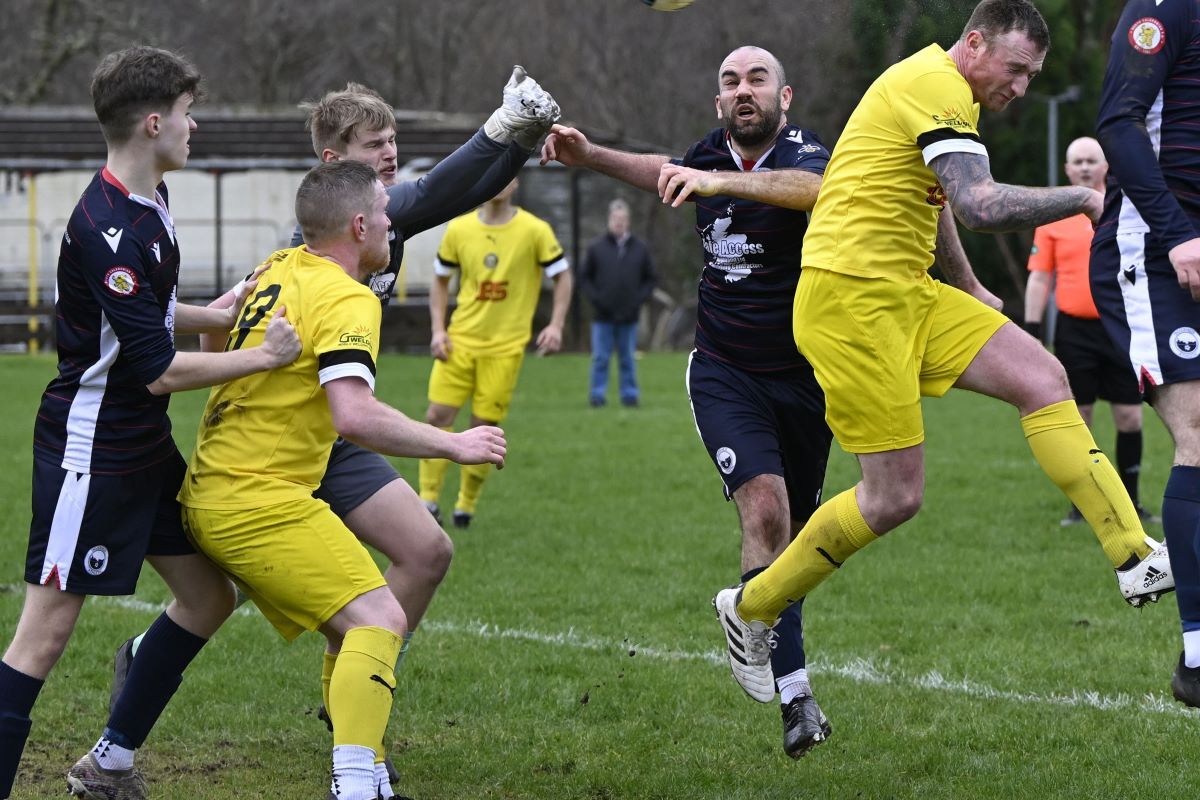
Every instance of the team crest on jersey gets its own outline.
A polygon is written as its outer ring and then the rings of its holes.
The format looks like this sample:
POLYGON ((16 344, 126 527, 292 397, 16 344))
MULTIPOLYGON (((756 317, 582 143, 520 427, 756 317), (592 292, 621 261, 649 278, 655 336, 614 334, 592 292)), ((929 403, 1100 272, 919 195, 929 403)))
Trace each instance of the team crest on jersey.
POLYGON ((1128 33, 1128 39, 1131 47, 1140 53, 1148 55, 1156 54, 1161 50, 1165 43, 1166 34, 1164 25, 1157 19, 1150 17, 1144 17, 1134 22, 1128 33))
POLYGON ((940 182, 927 189, 927 195, 925 199, 928 205, 944 208, 946 203, 946 193, 940 182))
POLYGON ((349 332, 343 333, 339 339, 339 344, 345 346, 353 346, 357 347, 370 348, 371 344, 371 329, 364 326, 360 326, 349 332))
POLYGON ((495 269, 498 265, 499 261, 498 256, 494 253, 488 253, 484 259, 484 266, 488 269, 495 269))
POLYGON ((130 268, 125 266, 117 266, 110 269, 106 274, 104 283, 107 289, 113 294, 119 296, 127 296, 135 294, 138 290, 139 284, 136 276, 130 268))
POLYGON ((1170 349, 1177 357, 1189 360, 1200 357, 1200 336, 1194 328, 1188 327, 1182 327, 1172 332, 1169 343, 1170 349))
POLYGON ((106 571, 109 561, 109 553, 106 547, 102 546, 95 546, 86 553, 84 559, 84 569, 89 575, 98 576, 106 571))

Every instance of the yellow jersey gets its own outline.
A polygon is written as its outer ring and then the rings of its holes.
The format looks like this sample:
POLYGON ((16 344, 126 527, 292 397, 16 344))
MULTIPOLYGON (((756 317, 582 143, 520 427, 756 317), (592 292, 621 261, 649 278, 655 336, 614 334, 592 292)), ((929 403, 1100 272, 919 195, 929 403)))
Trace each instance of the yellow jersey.
POLYGON ((268 321, 280 307, 286 307, 286 317, 295 326, 303 347, 300 356, 290 365, 240 378, 212 388, 204 411, 190 465, 178 499, 186 506, 203 509, 251 509, 310 496, 322 478, 336 435, 323 385, 332 380, 351 376, 361 378, 373 388, 381 319, 381 304, 371 290, 346 273, 337 263, 310 253, 305 246, 277 251, 267 260, 268 268, 259 278, 256 293, 247 300, 226 345, 226 351, 261 344, 268 321))
POLYGON ((803 245, 802 265, 857 276, 917 279, 932 265, 938 217, 946 203, 945 193, 928 163, 947 152, 967 152, 988 155, 977 131, 979 109, 969 85, 947 53, 935 43, 891 67, 873 83, 855 109, 837 143, 826 171, 803 245))
POLYGON ((531 336, 531 325, 541 288, 543 274, 552 277, 568 269, 563 250, 549 224, 519 207, 513 218, 502 225, 484 225, 476 210, 450 221, 435 260, 435 274, 445 277, 459 270, 457 305, 447 330, 454 347, 462 346, 473 354, 487 356, 508 356, 522 353, 531 336))

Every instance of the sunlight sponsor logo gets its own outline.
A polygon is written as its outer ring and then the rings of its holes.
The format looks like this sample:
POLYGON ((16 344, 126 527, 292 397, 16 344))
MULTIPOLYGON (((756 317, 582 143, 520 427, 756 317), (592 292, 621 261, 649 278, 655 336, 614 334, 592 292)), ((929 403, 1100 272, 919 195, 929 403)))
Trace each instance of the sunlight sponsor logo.
POLYGON ((361 326, 350 332, 343 333, 339 339, 339 345, 367 348, 371 348, 371 335, 372 331, 367 327, 361 326))
POLYGON ((943 110, 942 114, 932 114, 931 117, 936 124, 955 128, 968 129, 972 128, 971 123, 964 119, 962 113, 959 109, 951 107, 943 110))
POLYGON ((1134 22, 1128 32, 1128 39, 1132 48, 1138 52, 1147 55, 1152 55, 1157 53, 1164 47, 1166 35, 1165 28, 1159 20, 1151 17, 1144 17, 1134 22))

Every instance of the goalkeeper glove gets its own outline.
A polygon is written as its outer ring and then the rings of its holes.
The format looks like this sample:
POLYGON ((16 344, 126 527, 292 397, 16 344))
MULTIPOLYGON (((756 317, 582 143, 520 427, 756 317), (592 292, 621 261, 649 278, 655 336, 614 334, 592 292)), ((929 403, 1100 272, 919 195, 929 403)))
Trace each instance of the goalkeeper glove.
POLYGON ((515 66, 511 76, 503 91, 503 101, 484 124, 484 133, 494 141, 501 144, 515 142, 526 150, 532 150, 560 116, 560 108, 551 95, 547 92, 532 78, 527 75, 523 67, 515 66))

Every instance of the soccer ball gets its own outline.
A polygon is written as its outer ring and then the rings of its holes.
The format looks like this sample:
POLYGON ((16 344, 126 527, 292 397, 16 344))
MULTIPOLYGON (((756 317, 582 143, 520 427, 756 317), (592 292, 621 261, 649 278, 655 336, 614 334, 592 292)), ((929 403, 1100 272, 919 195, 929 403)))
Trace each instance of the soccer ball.
POLYGON ((641 0, 645 5, 656 11, 677 11, 690 5, 694 0, 641 0))

